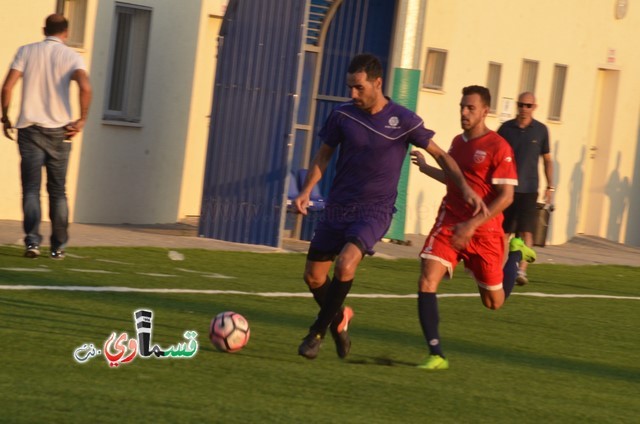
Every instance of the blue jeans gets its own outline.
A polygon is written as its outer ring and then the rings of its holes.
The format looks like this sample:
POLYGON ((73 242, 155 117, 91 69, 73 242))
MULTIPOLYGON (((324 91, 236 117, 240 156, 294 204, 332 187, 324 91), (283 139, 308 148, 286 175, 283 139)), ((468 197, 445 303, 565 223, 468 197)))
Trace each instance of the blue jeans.
POLYGON ((18 144, 21 157, 21 175, 23 194, 24 231, 26 235, 24 240, 26 245, 33 244, 40 244, 42 240, 39 230, 41 219, 40 193, 43 165, 46 169, 47 175, 47 190, 49 197, 49 214, 52 226, 51 245, 52 250, 62 249, 68 240, 68 210, 66 194, 66 176, 71 143, 64 140, 65 128, 45 128, 34 125, 18 130, 18 144))

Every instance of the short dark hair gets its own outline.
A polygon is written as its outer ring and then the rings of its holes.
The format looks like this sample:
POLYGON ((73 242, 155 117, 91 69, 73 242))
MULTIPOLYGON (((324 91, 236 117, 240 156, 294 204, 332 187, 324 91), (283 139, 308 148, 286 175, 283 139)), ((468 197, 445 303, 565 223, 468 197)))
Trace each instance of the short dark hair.
POLYGON ((63 15, 57 14, 52 14, 47 17, 45 23, 44 31, 45 35, 49 36, 59 34, 67 30, 68 28, 68 21, 63 15))
POLYGON ((481 98, 485 106, 491 106, 491 95, 489 89, 485 87, 477 85, 472 85, 463 88, 462 92, 463 96, 474 94, 478 94, 481 98))
POLYGON ((352 74, 360 72, 366 72, 368 80, 372 80, 383 77, 383 68, 381 63, 379 59, 374 55, 365 53, 357 55, 352 59, 348 68, 348 73, 352 74))

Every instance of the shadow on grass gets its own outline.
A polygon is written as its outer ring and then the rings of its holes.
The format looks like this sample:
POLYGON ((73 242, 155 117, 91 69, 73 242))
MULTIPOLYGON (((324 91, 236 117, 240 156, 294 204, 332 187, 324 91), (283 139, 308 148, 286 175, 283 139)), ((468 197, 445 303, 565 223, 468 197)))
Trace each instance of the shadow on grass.
POLYGON ((357 365, 372 365, 393 367, 394 366, 399 366, 416 367, 418 363, 400 360, 386 356, 378 356, 356 355, 351 355, 353 356, 345 360, 346 363, 357 365))
POLYGON ((636 369, 605 364, 600 364, 567 358, 555 355, 547 355, 530 352, 524 352, 520 350, 514 350, 493 346, 485 346, 468 341, 457 339, 447 339, 447 351, 457 352, 461 355, 481 357, 491 361, 499 360, 510 364, 547 370, 553 370, 561 372, 595 376, 595 377, 613 379, 635 383, 640 380, 640 369, 636 369))

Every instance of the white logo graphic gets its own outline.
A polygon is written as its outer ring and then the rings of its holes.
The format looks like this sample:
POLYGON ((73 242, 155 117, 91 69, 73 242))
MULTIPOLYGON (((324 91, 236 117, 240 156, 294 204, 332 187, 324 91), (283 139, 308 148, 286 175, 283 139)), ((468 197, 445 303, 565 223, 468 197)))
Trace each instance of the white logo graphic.
POLYGON ((474 162, 477 163, 482 163, 485 159, 487 154, 486 152, 481 150, 477 150, 474 154, 474 162))
POLYGON ((512 162, 512 157, 507 157, 506 156, 505 161, 509 163, 512 162))
POLYGON ((391 116, 388 121, 388 125, 385 126, 386 129, 391 129, 396 130, 394 129, 399 129, 399 118, 396 116, 391 116))

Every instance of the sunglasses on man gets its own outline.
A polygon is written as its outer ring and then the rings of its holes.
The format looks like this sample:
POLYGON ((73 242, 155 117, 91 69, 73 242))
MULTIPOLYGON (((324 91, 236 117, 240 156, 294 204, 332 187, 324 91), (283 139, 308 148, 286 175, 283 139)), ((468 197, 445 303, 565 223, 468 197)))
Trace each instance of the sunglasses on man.
POLYGON ((527 108, 529 109, 533 107, 535 105, 532 103, 527 103, 517 102, 518 109, 519 108, 527 108))

